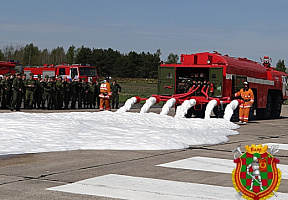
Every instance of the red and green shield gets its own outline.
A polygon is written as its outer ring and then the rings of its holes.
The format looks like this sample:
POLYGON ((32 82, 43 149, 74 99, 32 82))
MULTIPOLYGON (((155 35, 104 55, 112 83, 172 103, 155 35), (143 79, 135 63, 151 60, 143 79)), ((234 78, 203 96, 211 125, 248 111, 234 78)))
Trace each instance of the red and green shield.
POLYGON ((259 153, 251 153, 245 152, 238 158, 233 161, 237 164, 236 169, 233 170, 232 174, 232 178, 233 184, 237 192, 242 192, 244 199, 252 199, 257 200, 266 199, 274 195, 278 189, 280 185, 281 177, 281 171, 277 168, 276 164, 280 161, 274 157, 267 151, 261 154, 259 153), (253 171, 252 167, 250 167, 247 175, 247 166, 253 162, 253 157, 257 157, 259 165, 259 169, 261 177, 261 181, 259 181, 259 177, 254 177, 254 182, 251 190, 252 175, 253 171), (262 184, 262 190, 261 188, 259 182, 263 183, 262 184))

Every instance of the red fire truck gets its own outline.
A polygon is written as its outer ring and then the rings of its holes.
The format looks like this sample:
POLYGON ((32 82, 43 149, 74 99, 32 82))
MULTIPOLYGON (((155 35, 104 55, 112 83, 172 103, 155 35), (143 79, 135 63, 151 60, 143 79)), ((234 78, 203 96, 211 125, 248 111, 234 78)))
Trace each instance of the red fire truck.
POLYGON ((288 99, 288 78, 286 73, 277 71, 271 65, 271 59, 266 56, 262 59, 262 63, 255 62, 246 58, 237 58, 215 52, 214 53, 204 52, 205 53, 187 54, 181 55, 181 63, 173 64, 162 63, 159 67, 158 74, 158 95, 152 95, 160 101, 166 101, 170 98, 176 98, 179 104, 188 99, 193 99, 197 100, 198 104, 190 109, 187 116, 195 115, 200 117, 204 115, 206 105, 210 100, 215 99, 220 104, 212 110, 219 118, 224 112, 225 106, 233 100, 235 93, 243 87, 243 81, 249 81, 250 87, 253 91, 255 96, 255 101, 250 111, 250 116, 252 119, 256 117, 268 119, 271 118, 279 118, 283 101, 288 99))
POLYGON ((22 72, 23 68, 22 64, 20 63, 18 62, 20 61, 9 60, 8 62, 4 61, 0 61, 0 75, 3 75, 9 73, 13 74, 17 72, 22 72))
POLYGON ((25 67, 23 72, 29 77, 30 73, 33 73, 35 79, 37 78, 39 74, 44 78, 47 74, 49 77, 54 76, 56 77, 61 76, 66 76, 69 80, 73 77, 78 78, 85 78, 86 82, 91 80, 92 78, 95 82, 98 77, 96 67, 92 66, 89 64, 75 64, 71 65, 65 64, 61 64, 63 65, 56 65, 58 66, 50 65, 46 65, 38 67, 25 67))

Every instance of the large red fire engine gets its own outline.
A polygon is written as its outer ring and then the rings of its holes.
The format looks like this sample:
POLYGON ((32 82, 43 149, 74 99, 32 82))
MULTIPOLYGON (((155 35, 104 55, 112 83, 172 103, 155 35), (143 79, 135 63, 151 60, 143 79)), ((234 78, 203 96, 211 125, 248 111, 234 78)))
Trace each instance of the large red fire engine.
POLYGON ((89 64, 75 64, 71 65, 65 64, 61 64, 63 65, 56 65, 58 66, 50 65, 46 65, 39 67, 25 67, 23 72, 29 77, 29 74, 32 73, 34 74, 34 78, 36 79, 40 73, 43 79, 47 74, 49 77, 53 76, 57 77, 58 76, 65 76, 69 79, 73 78, 71 77, 78 78, 85 78, 86 82, 91 80, 92 78, 95 82, 98 77, 96 67, 92 66, 89 64))
MULTIPOLYGON (((181 55, 181 63, 173 64, 162 63, 159 67, 158 74, 158 95, 153 95, 158 101, 166 101, 174 97, 179 105, 188 99, 196 99, 197 105, 191 108, 188 113, 187 118, 193 114, 200 117, 204 115, 206 104, 213 99, 220 103, 214 108, 214 112, 219 118, 224 112, 225 106, 233 100, 234 94, 242 88, 244 81, 248 81, 255 96, 253 107, 250 111, 250 117, 253 118, 257 116, 259 118, 279 118, 283 101, 288 99, 288 78, 286 73, 280 72, 271 67, 271 59, 266 56, 262 59, 262 63, 255 62, 244 58, 236 58, 226 55, 222 55, 217 52, 212 53, 204 52, 205 53, 188 54, 181 55)), ((236 113, 234 116, 238 116, 236 113)))
POLYGON ((75 64, 71 65, 65 64, 55 66, 53 65, 36 66, 30 67, 23 67, 22 64, 13 60, 9 60, 8 62, 4 61, 0 61, 0 75, 6 74, 8 73, 13 74, 17 72, 26 74, 28 78, 31 72, 32 74, 33 72, 35 80, 37 78, 39 74, 40 74, 42 78, 48 75, 49 77, 54 76, 56 77, 61 75, 62 76, 66 76, 69 80, 73 77, 78 78, 85 78, 86 82, 92 79, 95 81, 98 77, 97 71, 95 67, 89 64, 75 64))
POLYGON ((9 60, 8 62, 4 61, 0 61, 0 75, 3 75, 8 73, 13 74, 17 72, 22 72, 23 68, 23 67, 21 63, 18 62, 20 61, 9 60))

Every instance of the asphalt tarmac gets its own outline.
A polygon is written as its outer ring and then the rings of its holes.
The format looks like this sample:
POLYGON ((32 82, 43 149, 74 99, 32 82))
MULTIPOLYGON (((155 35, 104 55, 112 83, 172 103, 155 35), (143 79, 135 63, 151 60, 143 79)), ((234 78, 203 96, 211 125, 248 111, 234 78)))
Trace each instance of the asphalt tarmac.
MULTIPOLYGON (((230 172, 224 173, 202 170, 192 170, 161 167, 157 166, 158 165, 171 162, 198 156, 203 157, 234 160, 232 150, 239 146, 244 151, 245 145, 272 143, 288 144, 288 105, 282 107, 281 119, 271 120, 259 120, 253 121, 245 125, 240 124, 240 128, 237 130, 240 134, 229 137, 229 142, 216 145, 210 145, 192 146, 188 149, 161 151, 112 151, 106 150, 80 151, 55 152, 32 154, 0 156, 0 200, 14 200, 27 199, 32 200, 47 199, 51 200, 82 199, 118 199, 103 195, 99 196, 95 195, 77 194, 46 189, 50 188, 60 186, 91 178, 114 174, 132 177, 141 177, 151 179, 208 185, 226 187, 233 187, 230 172)), ((274 156, 279 159, 281 164, 288 165, 288 151, 281 150, 274 156)), ((282 179, 278 193, 288 193, 288 179, 282 179)), ((23 110, 20 112, 70 112, 71 110, 52 111, 34 110, 23 110)), ((160 112, 160 108, 154 108, 149 111, 160 112)), ((133 112, 139 111, 139 108, 134 108, 133 112)), ((86 110, 72 110, 75 111, 88 111, 86 110)), ((231 199, 237 199, 233 195, 231 199)), ((172 116, 174 111, 169 112, 172 116)), ((175 197, 170 199, 177 199, 177 195, 175 197)), ((3 112, 11 112, 9 111, 0 111, 3 112)))

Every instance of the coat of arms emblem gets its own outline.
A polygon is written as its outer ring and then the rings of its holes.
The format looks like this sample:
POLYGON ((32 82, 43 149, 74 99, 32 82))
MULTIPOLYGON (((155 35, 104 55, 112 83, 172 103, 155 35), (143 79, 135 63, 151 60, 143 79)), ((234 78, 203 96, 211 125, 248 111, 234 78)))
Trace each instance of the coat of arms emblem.
POLYGON ((232 179, 234 187, 238 193, 236 196, 240 199, 242 197, 246 199, 252 200, 262 200, 267 199, 273 196, 273 195, 277 196, 276 193, 280 185, 281 179, 281 171, 277 168, 277 164, 280 161, 274 157, 274 154, 278 152, 278 146, 273 146, 268 149, 268 146, 257 145, 253 145, 249 146, 247 145, 245 146, 246 152, 242 153, 240 147, 236 148, 233 152, 234 152, 234 163, 236 163, 236 167, 232 173, 232 179), (239 157, 237 158, 238 153, 239 157))

